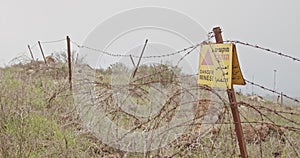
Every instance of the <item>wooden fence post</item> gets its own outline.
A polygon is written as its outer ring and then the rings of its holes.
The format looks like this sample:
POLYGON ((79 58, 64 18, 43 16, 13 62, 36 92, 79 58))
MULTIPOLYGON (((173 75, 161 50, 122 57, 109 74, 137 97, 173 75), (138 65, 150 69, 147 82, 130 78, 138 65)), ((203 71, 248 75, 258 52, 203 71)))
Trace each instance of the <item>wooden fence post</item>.
POLYGON ((72 63, 71 58, 71 47, 70 40, 69 36, 66 37, 67 41, 67 48, 68 62, 69 76, 68 77, 69 81, 70 91, 72 91, 72 74, 71 61, 72 63))
POLYGON ((30 47, 30 45, 27 45, 32 59, 34 62, 34 57, 32 51, 30 47))
POLYGON ((47 66, 47 62, 42 48, 40 41, 38 41, 39 46, 44 60, 44 61, 47 66))

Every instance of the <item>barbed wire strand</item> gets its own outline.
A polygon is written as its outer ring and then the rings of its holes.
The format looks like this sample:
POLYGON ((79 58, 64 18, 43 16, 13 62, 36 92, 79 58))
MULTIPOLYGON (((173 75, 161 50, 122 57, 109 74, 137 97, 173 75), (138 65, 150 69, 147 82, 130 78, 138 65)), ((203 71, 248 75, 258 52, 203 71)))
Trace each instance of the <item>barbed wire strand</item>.
POLYGON ((251 44, 249 43, 236 40, 228 40, 224 42, 227 42, 234 43, 243 45, 251 47, 258 49, 260 49, 271 53, 276 54, 280 56, 281 56, 292 59, 294 61, 300 62, 300 58, 294 57, 292 56, 278 51, 272 50, 268 48, 263 47, 258 45, 251 44))
MULTIPOLYGON (((260 152, 260 157, 262 158, 263 157, 263 153, 262 146, 261 138, 259 138, 259 146, 260 150, 259 148, 260 152)), ((251 129, 255 132, 256 135, 259 135, 259 131, 255 129, 255 127, 251 124, 250 123, 247 125, 249 125, 251 129)), ((246 122, 250 122, 248 118, 242 113, 240 113, 240 115, 245 121, 246 119, 246 122)), ((261 114, 260 116, 263 121, 263 118, 261 114)))
POLYGON ((32 49, 36 47, 38 43, 33 44, 35 45, 30 46, 30 49, 32 49))
MULTIPOLYGON (((276 126, 277 127, 281 127, 285 129, 299 133, 299 128, 297 128, 289 126, 280 125, 276 124, 274 120, 273 120, 261 111, 254 106, 244 102, 238 102, 239 105, 245 105, 245 106, 250 108, 254 110, 259 113, 259 114, 263 116, 271 122, 272 123, 269 123, 265 122, 265 123, 276 126)), ((288 142, 292 148, 294 152, 297 156, 298 158, 299 156, 299 155, 296 149, 295 148, 295 144, 292 143, 289 139, 285 133, 283 133, 283 135, 288 142)), ((277 115, 279 114, 274 113, 277 115)), ((288 119, 287 121, 289 121, 288 119)))
POLYGON ((185 54, 179 59, 176 66, 178 66, 182 60, 186 57, 192 52, 200 45, 202 44, 198 44, 196 45, 195 45, 185 54))
MULTIPOLYGON (((126 54, 122 54, 118 53, 120 54, 110 52, 95 48, 88 46, 78 44, 78 43, 71 40, 71 42, 79 48, 84 48, 97 52, 99 52, 106 55, 114 57, 130 57, 130 56, 135 58, 139 58, 139 56, 126 54)), ((196 44, 185 48, 168 54, 158 55, 143 56, 142 58, 161 58, 173 56, 190 50, 191 49, 195 49, 195 47, 197 47, 201 44, 196 44)))
MULTIPOLYGON (((265 124, 269 124, 273 125, 277 127, 282 127, 285 129, 299 133, 300 133, 300 128, 294 127, 295 126, 282 125, 276 124, 273 118, 269 117, 270 116, 265 114, 269 112, 274 114, 280 118, 288 122, 298 125, 300 124, 292 119, 290 119, 282 114, 287 114, 295 116, 299 116, 300 114, 293 112, 275 110, 264 106, 251 105, 251 104, 243 102, 238 102, 238 105, 243 105, 255 111, 262 117, 262 121, 250 121, 247 117, 242 114, 242 116, 246 121, 240 123, 246 124, 255 123, 260 124, 264 123, 265 124), (263 118, 266 118, 265 122, 263 118)), ((168 96, 168 100, 166 102, 163 106, 166 107, 172 100, 176 104, 175 108, 180 105, 177 105, 174 98, 176 98, 180 94, 194 90, 194 88, 206 90, 216 95, 222 101, 224 105, 229 103, 224 101, 225 99, 221 97, 220 93, 211 88, 207 86, 194 86, 196 87, 191 87, 174 92, 170 95, 164 94, 168 96)), ((185 52, 186 54, 182 56, 178 63, 182 60, 200 45, 203 43, 200 43, 183 49, 172 53, 162 55, 150 56, 145 56, 142 58, 161 58, 171 56, 185 52)), ((258 46, 238 41, 231 41, 231 42, 245 45, 271 52, 284 57, 290 58, 296 61, 300 61, 299 59, 282 53, 258 46)), ((141 127, 141 125, 148 124, 152 122, 156 123, 154 119, 158 119, 158 123, 167 116, 167 114, 171 113, 173 109, 169 109, 169 110, 163 113, 161 110, 159 113, 159 115, 151 120, 146 121, 139 124, 130 131, 131 132, 136 129, 141 127), (161 118, 158 116, 162 116, 161 118)), ((80 45, 73 41, 71 42, 80 48, 84 48, 103 53, 110 56, 117 57, 130 57, 130 55, 116 54, 109 52, 86 46, 80 45)), ((299 100, 291 97, 287 95, 265 87, 259 84, 246 80, 244 80, 248 83, 260 88, 285 97, 299 103, 299 100)), ((229 124, 231 131, 231 127, 234 123, 229 116, 229 122, 225 122, 225 119, 222 119, 221 122, 213 123, 222 125, 229 124)), ((287 136, 285 136, 293 149, 296 155, 299 156, 297 149, 295 149, 296 145, 289 140, 287 136)), ((220 132, 218 132, 211 146, 211 151, 216 150, 214 146, 217 137, 220 137, 220 132)), ((54 43, 58 42, 65 41, 65 38, 60 40, 48 41, 40 42, 43 43, 54 43)), ((137 79, 140 80, 146 78, 150 78, 149 73, 137 79)), ((116 111, 122 111, 125 115, 133 117, 120 108, 117 108, 116 111)), ((145 83, 140 83, 141 86, 142 84, 149 85, 154 82, 153 80, 145 83)), ((209 41, 213 37, 212 32, 207 35, 210 35, 207 41, 209 41)), ((234 139, 232 136, 231 141, 236 147, 236 143, 234 143, 234 139)), ((184 77, 190 76, 199 75, 197 74, 192 74, 184 77)), ((31 48, 36 47, 37 43, 30 47, 31 48)), ((262 155, 262 147, 260 146, 261 157, 262 155)), ((230 114, 228 108, 225 113, 230 114)), ((131 56, 137 58, 140 56, 131 56)), ((170 82, 171 85, 176 83, 170 82)), ((110 89, 106 87, 102 87, 102 88, 110 89)), ((108 96, 104 101, 108 100, 108 96)), ((156 76, 156 73, 151 75, 156 76)), ((224 72, 223 73, 223 77, 225 77, 224 72)), ((183 145, 182 148, 186 148, 183 145)), ((177 151, 181 153, 181 150, 177 151)), ((229 40, 225 42, 230 42, 229 40)), ((163 69, 160 73, 164 71, 163 69)), ((192 101, 198 102, 196 100, 192 101)), ((202 122, 203 125, 206 124, 202 122)), ((233 155, 235 152, 233 150, 233 155)), ((135 82, 133 83, 139 84, 135 82)), ((232 149, 235 150, 235 148, 232 149)))
POLYGON ((259 84, 249 81, 245 79, 246 82, 250 84, 258 87, 267 91, 271 92, 275 94, 284 96, 285 97, 298 103, 300 103, 300 101, 297 99, 289 96, 283 93, 279 92, 276 91, 268 88, 259 84))
POLYGON ((276 124, 276 122, 270 117, 262 111, 255 106, 245 102, 241 101, 236 104, 241 105, 242 105, 248 108, 252 109, 260 115, 262 116, 269 121, 271 122, 259 122, 257 121, 245 122, 242 123, 261 123, 274 125, 278 127, 281 127, 285 129, 299 133, 300 133, 300 128, 294 127, 295 126, 282 125, 276 124))
POLYGON ((46 41, 42 41, 39 43, 47 44, 56 43, 64 41, 66 41, 66 39, 59 39, 57 40, 46 41))
MULTIPOLYGON (((250 84, 258 87, 262 89, 273 93, 278 95, 282 95, 282 96, 287 98, 298 103, 300 103, 299 99, 294 98, 286 94, 270 89, 257 83, 255 83, 246 79, 245 80, 246 82, 250 84)), ((197 73, 196 74, 192 74, 185 76, 187 77, 192 76, 196 76, 199 74, 197 73)), ((291 114, 293 114, 292 112, 291 114)))
MULTIPOLYGON (((65 39, 57 39, 59 40, 46 41, 42 41, 39 43, 45 44, 49 44, 61 42, 67 40, 65 39)), ((36 47, 38 43, 37 42, 35 43, 31 46, 30 45, 30 49, 32 49, 36 47)))

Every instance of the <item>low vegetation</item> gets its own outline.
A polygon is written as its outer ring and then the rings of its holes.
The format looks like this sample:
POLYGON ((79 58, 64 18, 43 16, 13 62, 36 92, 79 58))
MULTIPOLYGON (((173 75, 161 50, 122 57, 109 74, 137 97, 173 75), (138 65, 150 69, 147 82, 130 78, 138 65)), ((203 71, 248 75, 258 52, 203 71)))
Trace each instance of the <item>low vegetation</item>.
MULTIPOLYGON (((186 132, 171 143, 163 148, 148 152, 142 153, 135 153, 118 150, 104 144, 92 133, 86 129, 80 118, 77 110, 74 104, 72 94, 69 89, 69 85, 67 79, 68 70, 66 64, 62 60, 59 62, 53 62, 47 66, 40 62, 20 63, 0 70, 0 157, 239 157, 239 150, 237 145, 229 106, 227 102, 220 100, 213 102, 210 98, 204 97, 194 103, 195 111, 195 122, 188 128, 186 132), (207 111, 208 105, 221 104, 222 112, 217 122, 204 137, 199 137, 198 133, 202 126, 200 119, 207 111)), ((250 157, 299 157, 300 152, 300 109, 296 106, 281 106, 272 102, 263 102, 251 100, 241 94, 237 96, 240 107, 241 114, 248 151, 250 157)), ((135 81, 141 86, 137 87, 132 87, 131 91, 136 102, 148 103, 142 95, 149 90, 148 83, 156 82, 166 87, 179 84, 178 77, 176 74, 180 74, 180 69, 172 67, 168 65, 161 64, 156 66, 141 66, 138 72, 145 72, 137 75, 137 79, 150 74, 156 74, 143 79, 135 81)), ((101 90, 110 88, 109 81, 113 70, 126 71, 130 71, 123 65, 119 64, 111 66, 108 70, 95 70, 99 85, 101 90)), ((185 80, 193 85, 196 85, 196 76, 192 76, 185 80)), ((209 94, 215 95, 211 89, 205 87, 201 90, 207 91, 204 96, 209 94)), ((125 124, 132 125, 136 124, 129 119, 125 124)), ((121 116, 119 112, 114 112, 110 117, 117 115, 121 116)), ((173 118, 170 113, 165 121, 173 118)), ((218 92, 221 97, 225 96, 218 92)))

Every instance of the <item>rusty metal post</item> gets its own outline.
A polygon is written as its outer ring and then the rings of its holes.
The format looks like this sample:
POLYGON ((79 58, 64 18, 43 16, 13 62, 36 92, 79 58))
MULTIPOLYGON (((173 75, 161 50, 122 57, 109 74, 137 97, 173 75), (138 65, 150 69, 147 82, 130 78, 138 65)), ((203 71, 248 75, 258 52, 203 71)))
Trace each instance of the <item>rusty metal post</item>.
POLYGON ((69 79, 68 77, 69 81, 70 91, 72 91, 72 76, 71 61, 71 47, 70 40, 69 36, 66 37, 67 41, 67 47, 68 61, 69 75, 69 79))
MULTIPOLYGON (((248 158, 244 136, 242 127, 237 103, 234 90, 233 85, 231 85, 230 89, 227 89, 227 92, 230 104, 231 110, 232 113, 235 126, 235 130, 238 141, 239 146, 240 150, 240 155, 241 153, 242 158, 248 158)), ((213 28, 213 30, 215 37, 216 43, 223 43, 222 34, 220 27, 215 27, 217 28, 213 28)))
POLYGON ((216 42, 217 43, 223 43, 222 32, 220 28, 221 27, 216 27, 214 28, 213 29, 214 34, 216 42))
POLYGON ((40 41, 38 41, 38 42, 40 49, 41 52, 45 63, 47 66, 47 62, 42 48, 40 41))
POLYGON ((30 45, 27 45, 32 59, 34 62, 34 58, 30 45))

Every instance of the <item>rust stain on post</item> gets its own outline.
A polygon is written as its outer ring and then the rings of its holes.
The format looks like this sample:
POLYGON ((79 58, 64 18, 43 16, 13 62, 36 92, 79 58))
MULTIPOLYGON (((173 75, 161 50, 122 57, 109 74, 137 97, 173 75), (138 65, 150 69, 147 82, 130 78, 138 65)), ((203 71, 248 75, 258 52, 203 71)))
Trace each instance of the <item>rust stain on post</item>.
MULTIPOLYGON (((238 141, 240 152, 242 158, 248 158, 247 152, 246 145, 245 141, 242 127, 241 123, 240 116, 236 99, 234 89, 232 84, 230 88, 231 89, 227 89, 227 92, 230 103, 231 111, 232 113, 235 126, 235 130, 238 141)), ((215 37, 216 43, 223 43, 222 32, 219 26, 215 28, 213 28, 213 30, 215 37)))

